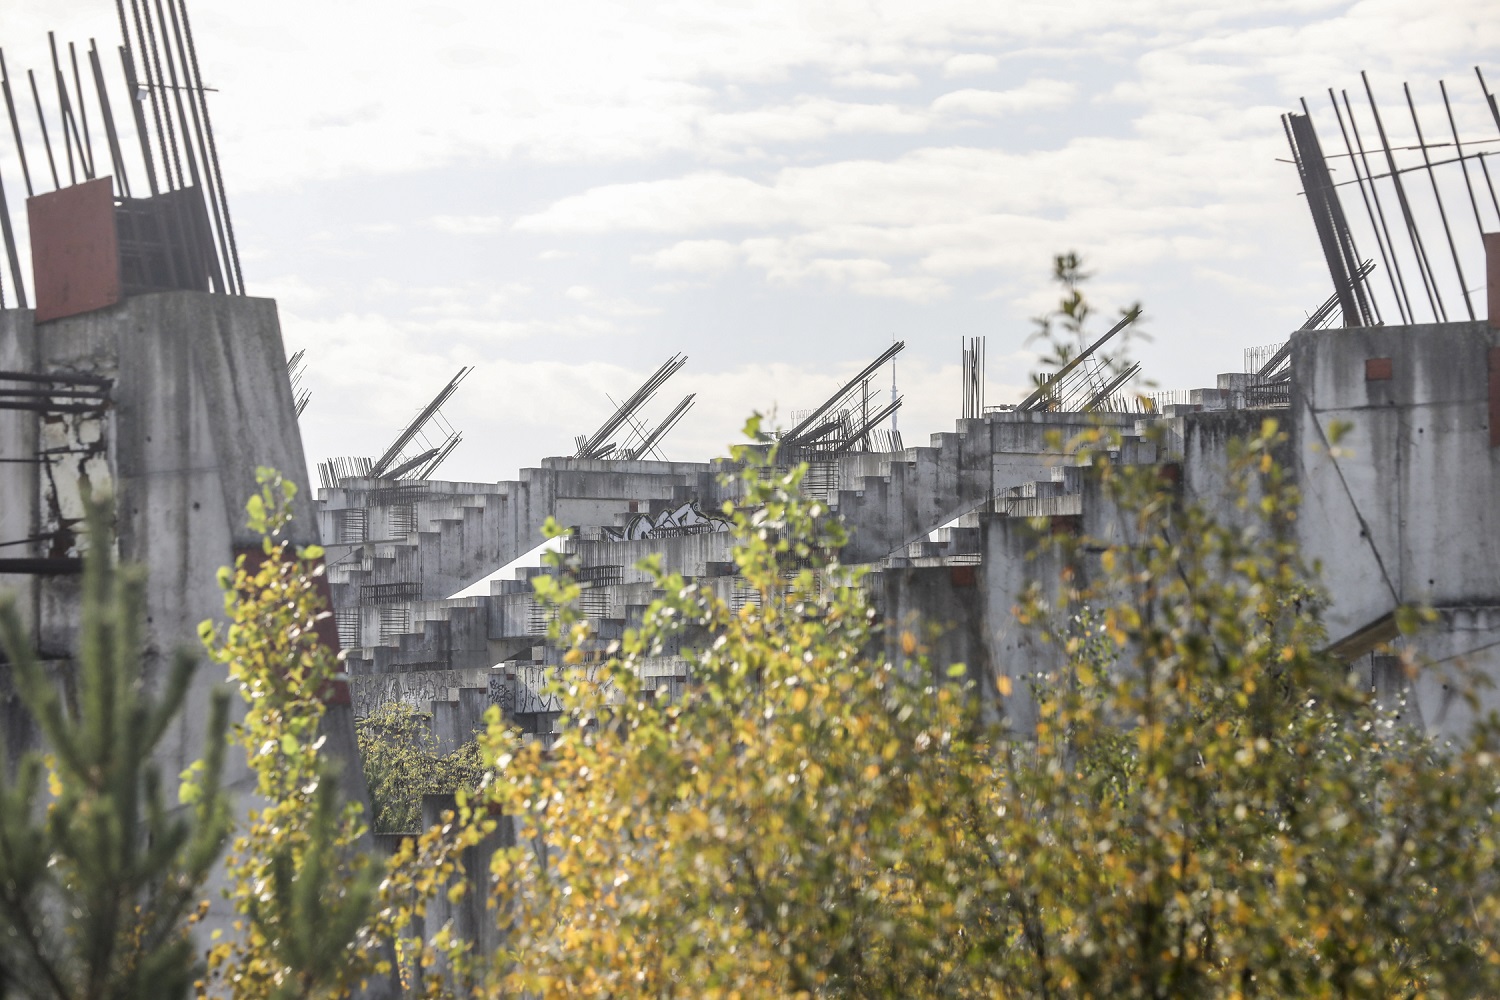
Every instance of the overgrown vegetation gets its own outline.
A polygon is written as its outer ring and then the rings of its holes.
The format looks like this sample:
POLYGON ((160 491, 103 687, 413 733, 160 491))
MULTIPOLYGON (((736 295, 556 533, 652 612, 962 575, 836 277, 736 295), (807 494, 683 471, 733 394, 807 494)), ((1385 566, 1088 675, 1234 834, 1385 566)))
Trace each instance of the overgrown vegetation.
POLYGON ((100 503, 88 506, 87 550, 82 583, 83 611, 71 698, 64 696, 64 684, 36 656, 10 596, 0 597, 0 643, 17 693, 39 728, 48 751, 6 761, 3 748, 11 734, 0 737, 0 995, 61 1000, 129 1000, 186 995, 200 967, 188 929, 200 915, 204 884, 231 830, 228 801, 220 787, 228 700, 215 696, 206 725, 206 744, 190 809, 177 810, 153 758, 184 702, 195 667, 191 656, 173 656, 156 692, 147 692, 141 650, 144 578, 139 569, 118 567, 113 560, 109 505, 100 503))
POLYGON ((466 948, 446 926, 421 933, 428 903, 451 890, 461 852, 478 840, 478 829, 446 822, 405 841, 399 851, 384 863, 371 855, 366 823, 356 796, 339 796, 337 782, 359 780, 358 774, 342 774, 324 754, 326 701, 340 670, 333 650, 318 641, 318 624, 330 616, 317 587, 323 552, 318 546, 295 547, 283 537, 296 487, 274 470, 260 469, 261 491, 246 504, 250 528, 263 536, 261 551, 220 572, 228 626, 205 622, 199 631, 213 659, 223 664, 246 700, 246 715, 231 736, 244 750, 264 806, 251 810, 226 859, 230 901, 239 917, 231 934, 209 950, 209 978, 199 983, 199 994, 280 1000, 323 1000, 370 988, 374 995, 454 996, 466 948))
MULTIPOLYGON (((932 666, 916 633, 884 634, 856 570, 840 563, 840 522, 759 446, 738 449, 741 503, 731 510, 735 562, 754 597, 735 610, 710 586, 650 567, 660 596, 622 641, 602 645, 570 608, 580 591, 559 556, 556 575, 537 577, 538 597, 555 605, 566 653, 552 689, 565 707, 554 744, 520 743, 492 708, 481 760, 440 760, 417 738, 418 715, 395 708, 363 726, 383 822, 405 825, 422 789, 453 783, 460 813, 412 839, 384 866, 368 854, 359 806, 339 804, 320 732, 337 661, 318 641, 320 551, 282 539, 293 486, 268 470, 248 511, 265 544, 222 575, 228 624, 203 636, 246 699, 246 719, 233 729, 263 798, 234 837, 226 861, 236 932, 213 943, 201 991, 237 997, 345 997, 364 984, 394 984, 411 996, 1471 997, 1500 995, 1496 719, 1445 745, 1405 729, 1323 647, 1318 596, 1290 540, 1298 496, 1273 459, 1282 431, 1270 420, 1230 455, 1228 517, 1186 500, 1156 468, 1112 465, 1119 442, 1099 430, 1071 444, 1119 515, 1108 539, 1038 533, 1063 573, 1037 582, 1014 614, 1054 642, 1037 662, 1005 665, 977 688, 962 665, 932 666), (479 954, 436 921, 431 901, 463 896, 460 856, 510 823, 480 881, 505 940, 494 954, 479 954), (646 687, 642 665, 689 635, 689 686, 675 699, 646 687)), ((76 703, 65 700, 30 652, 13 610, 0 613, 0 632, 20 692, 50 748, 0 772, 0 995, 65 998, 183 996, 200 971, 189 937, 207 874, 231 833, 220 777, 225 711, 217 702, 204 763, 184 777, 185 809, 170 813, 150 756, 189 683, 184 659, 153 701, 140 682, 140 575, 112 568, 98 513, 88 563, 76 703)))
POLYGON ((432 716, 400 701, 381 706, 356 722, 357 741, 371 801, 370 827, 379 833, 410 833, 420 830, 423 795, 437 793, 450 794, 460 789, 471 791, 479 787, 486 770, 477 740, 469 739, 453 752, 439 755, 431 724, 432 716))
MULTIPOLYGON (((1032 670, 1039 720, 1029 733, 985 722, 980 703, 1024 696, 1002 678, 993 693, 967 689, 924 668, 917 637, 900 635, 909 668, 866 657, 876 623, 856 573, 836 561, 842 531, 823 505, 798 496, 798 471, 783 475, 743 450, 745 506, 733 512, 737 566, 760 600, 736 614, 705 585, 656 572, 662 598, 602 663, 589 663, 587 625, 572 622, 562 734, 551 750, 495 744, 496 776, 482 798, 518 819, 522 841, 496 855, 490 891, 511 936, 487 969, 492 993, 528 990, 541 995, 940 996, 1476 996, 1497 994, 1494 721, 1481 723, 1462 747, 1446 748, 1400 728, 1342 666, 1324 655, 1315 599, 1282 525, 1296 514, 1296 494, 1270 457, 1281 432, 1270 422, 1231 459, 1236 515, 1226 524, 1180 498, 1154 468, 1111 467, 1105 433, 1077 442, 1125 516, 1122 535, 1070 544, 1064 578, 1039 585, 1016 613, 1060 642, 1058 668, 1032 670), (693 684, 674 702, 642 687, 638 665, 682 629, 704 629, 716 639, 690 656, 693 684)), ((565 606, 577 590, 563 579, 540 589, 565 606)))
POLYGON ((209 978, 199 989, 236 998, 306 998, 344 996, 372 972, 377 954, 370 946, 367 927, 380 873, 377 861, 356 848, 366 830, 358 803, 338 803, 335 767, 322 756, 324 701, 337 669, 335 652, 317 641, 318 621, 329 617, 313 580, 323 572, 319 546, 294 547, 282 536, 297 487, 272 469, 258 470, 261 491, 247 501, 248 526, 262 536, 261 551, 219 572, 228 626, 204 622, 199 633, 212 659, 222 665, 245 699, 246 716, 233 730, 233 740, 243 748, 261 803, 250 809, 245 826, 236 834, 225 862, 229 897, 238 916, 232 933, 209 949, 209 978))

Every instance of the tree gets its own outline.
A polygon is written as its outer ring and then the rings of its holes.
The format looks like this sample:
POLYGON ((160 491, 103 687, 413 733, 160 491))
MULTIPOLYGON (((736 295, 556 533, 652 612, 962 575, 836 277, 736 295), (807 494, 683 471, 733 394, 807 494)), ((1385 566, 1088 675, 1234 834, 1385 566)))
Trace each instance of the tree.
MULTIPOLYGON (((1111 435, 1098 433, 1081 442, 1120 518, 1121 536, 1098 553, 1094 583, 1066 580, 1051 606, 1038 589, 1020 611, 1066 644, 1063 674, 1040 678, 1041 720, 1026 753, 1014 754, 1006 815, 1022 816, 978 860, 1005 877, 1025 919, 1020 982, 1029 994, 1131 996, 1476 996, 1496 992, 1496 938, 1494 718, 1481 722, 1462 746, 1445 747, 1403 727, 1344 666, 1324 653, 1318 595, 1300 564, 1287 524, 1297 516, 1297 492, 1271 457, 1283 436, 1271 420, 1231 454, 1229 518, 1182 499, 1154 468, 1110 468, 1111 435)), ((1074 545, 1076 567, 1090 542, 1074 545)))
POLYGON ((127 1000, 186 996, 202 967, 189 933, 201 911, 201 890, 232 828, 227 798, 218 784, 224 759, 227 700, 213 698, 203 761, 183 788, 185 809, 170 804, 154 754, 185 699, 196 665, 186 653, 176 653, 158 691, 150 691, 144 672, 141 632, 144 578, 138 567, 117 567, 112 558, 112 508, 102 500, 88 504, 87 548, 82 583, 82 619, 76 663, 76 700, 60 694, 60 680, 39 662, 9 597, 0 600, 0 639, 18 694, 45 739, 46 753, 30 753, 11 766, 0 747, 0 994, 61 1000, 127 1000))
POLYGON ((478 788, 486 772, 477 741, 471 739, 450 754, 438 755, 430 716, 403 702, 394 702, 382 706, 356 722, 357 741, 372 806, 370 825, 378 833, 416 832, 421 826, 421 800, 424 794, 453 793, 461 788, 471 791, 478 788))
MULTIPOLYGON (((486 739, 497 773, 465 815, 478 828, 493 828, 496 807, 515 819, 519 839, 493 856, 491 895, 509 936, 487 970, 490 989, 553 996, 1467 996, 1500 994, 1493 719, 1451 749, 1406 730, 1322 650, 1316 595, 1285 530, 1297 496, 1271 457, 1282 436, 1272 420, 1232 456, 1233 517, 1222 520, 1181 497, 1157 469, 1110 466, 1110 435, 1102 430, 1076 442, 1122 516, 1118 537, 1067 542, 1067 574, 1029 596, 1016 613, 1061 644, 1061 669, 1032 672, 1041 720, 1020 738, 979 711, 983 700, 1013 695, 1003 679, 991 693, 960 685, 962 664, 933 673, 916 635, 886 637, 909 657, 901 669, 888 660, 858 573, 838 564, 842 530, 824 505, 798 495, 799 469, 787 474, 742 448, 744 505, 733 511, 736 565, 759 599, 736 613, 706 586, 654 570, 661 594, 637 629, 599 655, 585 623, 560 615, 571 646, 555 688, 565 707, 556 744, 515 746, 497 723, 486 739), (688 653, 692 683, 673 701, 641 685, 641 661, 684 633, 708 637, 688 653)), ((564 572, 538 589, 565 609, 578 590, 564 572)))
POLYGON ((380 950, 369 931, 380 870, 367 854, 355 848, 365 831, 359 803, 338 804, 335 773, 321 755, 324 700, 337 672, 336 653, 318 641, 317 624, 329 616, 315 585, 323 570, 319 546, 293 547, 282 536, 297 486, 269 468, 256 474, 262 490, 247 501, 250 528, 263 536, 258 558, 240 557, 220 574, 228 626, 204 621, 199 632, 212 660, 223 664, 248 706, 233 735, 245 751, 262 805, 249 811, 247 826, 236 835, 226 861, 230 897, 240 917, 230 938, 217 942, 209 952, 211 979, 203 988, 238 998, 309 998, 344 996, 380 970, 380 950))
MULTIPOLYGON (((266 802, 236 839, 228 865, 240 934, 212 949, 210 986, 240 997, 333 997, 395 970, 412 994, 664 996, 1367 997, 1500 995, 1500 899, 1494 716, 1452 746, 1407 730, 1323 650, 1318 596, 1290 541, 1297 494, 1272 458, 1283 437, 1272 420, 1231 452, 1229 517, 1187 500, 1157 468, 1112 465, 1119 442, 1100 430, 1073 443, 1117 515, 1107 539, 1039 534, 1037 544, 1061 546, 1062 577, 1038 583, 1015 613, 1059 644, 1059 667, 1030 670, 1039 721, 1020 735, 983 709, 1017 695, 1003 679, 980 691, 962 666, 928 664, 917 634, 884 635, 857 571, 839 563, 840 522, 758 447, 739 449, 742 503, 732 510, 736 565, 755 598, 735 611, 709 587, 650 566, 662 595, 622 641, 601 647, 569 607, 580 591, 563 562, 538 585, 569 645, 553 689, 565 708, 555 745, 519 744, 493 709, 481 744, 491 768, 440 825, 407 841, 383 871, 355 849, 363 827, 356 807, 339 807, 321 749, 322 694, 337 664, 316 640, 318 551, 279 541, 292 487, 268 470, 249 509, 263 552, 223 573, 229 625, 204 634, 250 701, 238 734, 266 802), (495 955, 477 955, 445 927, 414 932, 427 900, 462 893, 460 853, 504 822, 519 836, 493 853, 488 893, 507 938, 495 955), (674 699, 644 686, 644 661, 685 638, 692 683, 674 699)), ((139 575, 110 568, 107 544, 91 544, 77 711, 66 707, 24 643, 13 611, 0 614, 0 628, 22 692, 55 753, 51 763, 29 756, 0 790, 0 984, 27 997, 182 996, 195 969, 186 926, 228 828, 215 742, 185 784, 186 811, 168 814, 148 753, 180 702, 190 668, 180 659, 157 703, 139 686, 139 575), (50 767, 52 804, 39 806, 42 771, 50 767)))
MULTIPOLYGON (((598 669, 589 664, 587 627, 573 622, 569 670, 556 685, 566 707, 565 733, 548 752, 533 743, 512 753, 498 744, 497 777, 487 799, 519 819, 521 846, 496 854, 494 890, 513 937, 496 964, 502 988, 554 995, 698 994, 711 987, 763 996, 812 991, 909 993, 947 979, 949 957, 932 946, 942 910, 931 907, 927 887, 960 876, 934 836, 942 823, 927 791, 949 764, 986 768, 992 757, 966 741, 973 724, 960 688, 905 675, 867 656, 877 624, 853 574, 836 560, 844 530, 825 505, 799 498, 800 471, 778 476, 749 449, 742 449, 744 505, 733 511, 737 566, 757 599, 735 613, 709 589, 654 570, 663 596, 598 669), (686 629, 715 637, 690 656, 692 684, 675 702, 642 688, 641 663, 686 629)), ((567 604, 576 587, 566 583, 540 587, 544 596, 567 604)))
POLYGON ((113 564, 109 505, 90 504, 75 697, 63 698, 61 678, 38 661, 11 602, 0 602, 0 642, 24 705, 37 723, 49 752, 28 754, 13 766, 0 755, 0 997, 108 1000, 206 995, 281 999, 341 996, 397 972, 393 943, 404 943, 404 979, 425 995, 437 995, 444 985, 434 973, 441 959, 461 970, 464 947, 439 927, 425 941, 412 936, 414 922, 459 869, 457 855, 477 834, 449 825, 409 840, 388 867, 358 848, 365 828, 357 803, 340 803, 330 763, 321 757, 324 699, 338 667, 333 651, 317 642, 317 624, 328 616, 315 583, 323 568, 318 547, 293 548, 282 538, 295 485, 263 468, 260 492, 247 503, 251 527, 264 536, 260 553, 220 572, 229 624, 199 629, 213 659, 224 665, 248 704, 243 722, 229 727, 227 694, 214 694, 203 758, 182 774, 179 809, 169 809, 153 754, 183 703, 196 666, 189 655, 178 653, 157 693, 145 682, 141 641, 143 571, 113 564), (229 896, 240 917, 229 939, 214 938, 206 968, 191 933, 207 907, 203 886, 228 845, 229 896), (236 835, 229 798, 219 785, 228 738, 244 747, 262 803, 236 835))
POLYGON ((324 571, 320 546, 293 547, 283 536, 297 487, 271 468, 257 470, 261 491, 247 501, 248 526, 263 537, 260 552, 220 571, 228 625, 204 622, 199 631, 212 659, 223 664, 246 702, 246 717, 232 732, 254 774, 260 801, 234 839, 227 858, 228 894, 239 916, 233 936, 216 942, 209 952, 210 975, 201 992, 249 1000, 306 1000, 347 996, 368 986, 383 996, 402 986, 422 996, 451 995, 450 985, 462 971, 465 946, 448 928, 434 927, 425 936, 415 933, 428 905, 461 870, 459 856, 479 837, 476 829, 445 823, 408 840, 385 865, 369 854, 363 810, 356 801, 339 801, 333 767, 323 756, 325 701, 339 670, 336 653, 318 640, 318 625, 330 615, 316 583, 324 571))

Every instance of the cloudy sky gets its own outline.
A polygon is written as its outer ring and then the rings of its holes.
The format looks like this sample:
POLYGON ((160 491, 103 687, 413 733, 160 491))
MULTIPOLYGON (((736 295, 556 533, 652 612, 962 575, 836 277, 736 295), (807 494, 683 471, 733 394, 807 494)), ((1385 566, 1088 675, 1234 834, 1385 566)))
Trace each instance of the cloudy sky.
MULTIPOLYGON (((445 412, 466 437, 443 471, 451 479, 502 480, 547 455, 564 454, 666 357, 683 351, 691 360, 646 413, 657 418, 688 391, 699 403, 664 446, 669 458, 703 459, 720 452, 750 411, 812 406, 892 341, 908 342, 897 375, 908 400, 899 424, 909 445, 951 426, 961 407, 958 367, 962 337, 988 336, 988 403, 1014 401, 1032 366, 1028 320, 1052 303, 1051 255, 1076 248, 1096 273, 1089 289, 1102 311, 1141 299, 1151 340, 1134 349, 1161 388, 1212 384, 1215 372, 1243 370, 1243 348, 1280 341, 1331 291, 1277 116, 1369 75, 1380 98, 1399 106, 1403 80, 1425 104, 1446 78, 1463 128, 1495 136, 1472 67, 1500 85, 1500 21, 1492 0, 1182 2, 1178 0, 773 2, 717 0, 669 3, 286 0, 191 0, 249 292, 278 298, 287 349, 306 348, 313 401, 302 422, 310 459, 376 452, 461 365, 477 366, 445 412)), ((45 65, 45 30, 112 48, 119 32, 109 0, 0 0, 0 37, 12 69, 45 65)), ((8 141, 0 159, 20 219, 8 141)))

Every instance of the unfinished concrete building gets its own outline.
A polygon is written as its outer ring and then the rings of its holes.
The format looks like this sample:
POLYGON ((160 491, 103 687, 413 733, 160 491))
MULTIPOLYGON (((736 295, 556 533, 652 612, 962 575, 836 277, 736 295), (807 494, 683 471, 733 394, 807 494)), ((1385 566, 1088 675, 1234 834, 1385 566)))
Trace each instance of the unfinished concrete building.
MULTIPOLYGON (((828 502, 851 530, 844 561, 869 566, 872 591, 888 621, 917 619, 940 628, 936 655, 990 677, 1033 671, 1045 656, 1010 614, 1025 585, 1053 570, 1032 519, 1049 517, 1069 530, 1102 531, 1113 516, 1090 476, 1059 444, 1086 427, 1109 426, 1121 434, 1120 462, 1174 465, 1187 495, 1211 499, 1221 484, 1229 439, 1257 431, 1264 416, 1276 414, 1291 437, 1283 458, 1306 497, 1298 537, 1309 563, 1319 565, 1332 602, 1326 620, 1336 649, 1383 687, 1400 684, 1384 644, 1395 639, 1395 608, 1424 602, 1438 611, 1438 621, 1408 644, 1439 665, 1459 661, 1499 677, 1500 573, 1494 549, 1500 386, 1495 296, 1500 248, 1488 248, 1489 323, 1463 270, 1484 271, 1482 232, 1500 228, 1500 215, 1487 222, 1476 197, 1472 232, 1447 230, 1453 274, 1440 274, 1437 240, 1412 223, 1409 245, 1392 243, 1379 198, 1413 204, 1397 169, 1373 174, 1369 163, 1394 163, 1399 150, 1367 150, 1356 171, 1377 259, 1361 257, 1341 199, 1356 196, 1332 183, 1308 116, 1287 116, 1288 135, 1335 291, 1291 337, 1245 352, 1244 371, 1221 374, 1210 388, 1158 393, 1134 406, 1121 390, 1140 366, 1101 366, 1095 352, 1133 318, 1128 316, 1015 407, 984 407, 981 341, 965 346, 964 417, 920 448, 871 432, 900 405, 870 407, 869 378, 900 349, 896 344, 822 406, 802 414, 782 438, 784 460, 809 462, 804 489, 828 502), (1351 424, 1343 455, 1326 447, 1331 421, 1351 424), (1430 321, 1400 276, 1421 270, 1430 321), (1381 282, 1389 284, 1388 322, 1380 312, 1381 282)), ((335 600, 358 712, 398 699, 433 712, 442 747, 457 745, 492 703, 528 732, 547 733, 553 709, 541 692, 559 653, 545 641, 547 614, 530 595, 540 528, 549 516, 572 529, 565 545, 580 567, 581 609, 606 641, 632 625, 655 595, 638 562, 648 554, 661 555, 666 568, 715 588, 732 606, 743 601, 719 507, 735 496, 719 481, 728 464, 653 461, 628 445, 614 448, 607 427, 580 442, 576 456, 546 459, 511 482, 479 484, 348 474, 329 474, 320 495, 321 529, 331 545, 335 600)), ((1412 705, 1428 726, 1460 726, 1434 671, 1412 705)), ((666 654, 648 667, 648 686, 687 683, 684 659, 666 654)), ((1029 710, 1020 695, 1008 714, 1023 726, 1029 710)), ((1472 158, 1460 141, 1456 164, 1466 171, 1472 158)))
MULTIPOLYGON (((1238 372, 1153 414, 1006 409, 963 420, 925 447, 837 456, 825 498, 851 530, 845 561, 870 565, 873 592, 887 619, 941 626, 937 656, 988 676, 1032 672, 1043 654, 1010 614, 1026 584, 1048 572, 1033 518, 1052 518, 1069 529, 1103 537, 1112 514, 1090 475, 1058 443, 1101 423, 1121 433, 1120 463, 1175 464, 1186 495, 1209 501, 1220 490, 1230 439, 1258 433, 1262 418, 1275 414, 1291 436, 1284 459, 1305 496, 1297 534, 1308 562, 1319 564, 1332 602, 1326 615, 1331 639, 1351 659, 1364 656, 1373 681, 1389 685, 1394 662, 1372 652, 1395 636, 1394 611, 1403 604, 1426 603, 1440 619, 1413 642, 1421 654, 1441 663, 1458 657, 1489 674, 1500 675, 1500 551, 1494 551, 1500 451, 1491 428, 1500 425, 1500 331, 1478 322, 1301 331, 1288 341, 1288 403, 1247 395, 1238 372), (1327 448, 1328 426, 1336 420, 1351 425, 1341 452, 1327 448)), ((535 559, 502 579, 489 572, 533 551, 548 515, 573 529, 565 544, 580 566, 581 607, 602 639, 617 638, 656 596, 638 562, 655 553, 668 569, 711 586, 733 606, 747 599, 737 583, 725 523, 714 515, 733 492, 718 481, 726 465, 556 458, 510 482, 491 485, 351 479, 321 493, 322 528, 340 554, 330 558, 357 712, 399 699, 433 712, 444 747, 470 733, 486 706, 497 703, 528 732, 548 732, 552 709, 540 692, 559 652, 546 642, 547 614, 531 595, 530 576, 544 571, 535 559), (352 510, 367 536, 359 541, 345 534, 352 510)), ((1414 706, 1429 724, 1452 724, 1440 687, 1420 690, 1414 706)), ((685 683, 684 659, 667 654, 651 666, 650 687, 685 683)), ((1011 718, 1024 724, 1027 709, 1013 704, 1011 718)))

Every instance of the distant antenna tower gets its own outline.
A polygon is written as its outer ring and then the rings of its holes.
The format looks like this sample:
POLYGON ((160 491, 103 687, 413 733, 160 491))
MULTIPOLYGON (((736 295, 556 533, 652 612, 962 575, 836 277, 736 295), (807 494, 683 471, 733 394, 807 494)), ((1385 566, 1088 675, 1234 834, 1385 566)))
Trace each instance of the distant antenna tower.
MULTIPOLYGON (((896 377, 896 366, 893 359, 891 369, 891 404, 893 408, 891 412, 891 433, 894 440, 899 440, 899 434, 897 422, 897 412, 896 408, 899 397, 898 397, 896 377)), ((892 338, 893 344, 896 342, 894 333, 892 338)))

